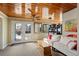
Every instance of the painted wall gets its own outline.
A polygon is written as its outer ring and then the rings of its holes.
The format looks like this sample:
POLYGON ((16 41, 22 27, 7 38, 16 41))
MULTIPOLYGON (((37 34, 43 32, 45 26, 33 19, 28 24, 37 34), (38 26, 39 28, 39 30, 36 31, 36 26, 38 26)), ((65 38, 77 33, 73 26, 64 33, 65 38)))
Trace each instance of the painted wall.
POLYGON ((78 51, 78 56, 79 54, 79 4, 78 2, 77 7, 78 8, 77 11, 78 11, 77 14, 78 26, 77 25, 78 29, 77 27, 78 33, 77 31, 78 37, 78 47, 77 45, 78 51))
POLYGON ((69 33, 71 33, 76 34, 74 33, 78 34, 75 32, 66 32, 64 31, 64 27, 65 25, 64 24, 66 21, 75 19, 76 22, 77 20, 77 15, 76 17, 77 13, 77 8, 74 9, 63 14, 63 35, 65 35, 69 33))
POLYGON ((3 27, 2 25, 3 29, 2 27, 3 35, 3 47, 4 49, 7 45, 7 36, 8 38, 7 34, 8 36, 7 29, 8 29, 7 24, 7 18, 4 18, 2 22, 3 27))
POLYGON ((0 49, 2 46, 2 18, 0 16, 0 49))
POLYGON ((26 20, 21 18, 17 18, 9 17, 9 25, 8 23, 9 27, 9 30, 8 28, 9 34, 9 39, 8 40, 9 44, 13 43, 15 37, 15 33, 14 32, 15 28, 14 24, 17 22, 21 22, 30 23, 32 24, 32 33, 30 34, 32 39, 29 40, 33 41, 40 40, 44 38, 45 36, 46 38, 48 34, 46 33, 35 33, 34 30, 34 22, 32 21, 26 21, 26 20))
POLYGON ((1 19, 0 20, 2 21, 0 27, 0 28, 2 32, 0 33, 2 33, 0 37, 1 38, 0 41, 1 44, 0 47, 1 45, 0 49, 2 49, 6 47, 7 45, 7 36, 8 38, 7 33, 8 35, 7 30, 7 16, 1 12, 0 13, 0 17, 1 19), (1 26, 2 26, 2 27, 1 28, 1 26))
MULTIPOLYGON (((79 36, 79 34, 78 35, 79 32, 79 26, 78 28, 77 26, 78 32, 65 32, 64 29, 64 25, 65 21, 70 20, 76 19, 74 20, 78 22, 77 24, 78 27, 79 24, 79 20, 76 18, 79 17, 79 16, 77 16, 78 11, 79 13, 78 8, 74 8, 76 9, 72 9, 72 10, 67 12, 63 14, 63 35, 66 35, 71 33, 72 34, 76 34, 79 36)), ((78 36, 77 41, 79 41, 79 38, 78 36)), ((79 51, 79 48, 77 48, 78 50, 76 51, 79 51)), ((79 44, 78 45, 79 47, 79 44)), ((79 53, 78 54, 79 56, 79 53)))

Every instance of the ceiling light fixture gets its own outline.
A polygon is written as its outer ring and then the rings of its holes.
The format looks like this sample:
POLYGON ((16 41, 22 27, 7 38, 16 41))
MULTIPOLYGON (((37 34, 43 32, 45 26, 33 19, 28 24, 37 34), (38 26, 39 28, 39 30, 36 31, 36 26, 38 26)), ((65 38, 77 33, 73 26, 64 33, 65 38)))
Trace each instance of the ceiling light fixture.
POLYGON ((54 13, 50 14, 49 13, 48 19, 54 20, 54 13))

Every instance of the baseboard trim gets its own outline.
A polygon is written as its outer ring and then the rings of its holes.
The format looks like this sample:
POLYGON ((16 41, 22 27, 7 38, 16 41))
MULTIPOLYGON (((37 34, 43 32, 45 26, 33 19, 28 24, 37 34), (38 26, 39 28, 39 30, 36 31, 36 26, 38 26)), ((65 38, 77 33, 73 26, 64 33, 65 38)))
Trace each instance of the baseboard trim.
POLYGON ((10 43, 9 46, 12 46, 18 44, 30 43, 37 43, 37 41, 29 41, 27 42, 20 42, 10 43))
POLYGON ((8 47, 8 44, 7 44, 1 48, 0 49, 1 50, 6 49, 4 48, 8 47))

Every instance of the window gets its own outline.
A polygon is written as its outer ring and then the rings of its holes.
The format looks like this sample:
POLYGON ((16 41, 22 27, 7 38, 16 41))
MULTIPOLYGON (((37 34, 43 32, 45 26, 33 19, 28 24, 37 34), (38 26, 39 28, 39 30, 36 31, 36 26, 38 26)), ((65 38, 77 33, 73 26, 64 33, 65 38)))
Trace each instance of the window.
POLYGON ((46 18, 47 19, 49 15, 49 9, 46 7, 45 6, 42 10, 42 18, 46 18))
POLYGON ((41 24, 40 23, 36 23, 34 24, 35 28, 35 33, 40 33, 41 31, 41 24))
POLYGON ((31 24, 26 24, 26 28, 25 33, 28 34, 26 33, 31 33, 31 24))
POLYGON ((15 6, 15 13, 18 14, 22 14, 22 4, 20 3, 16 3, 15 6))
POLYGON ((42 31, 43 33, 47 33, 49 28, 49 25, 47 24, 42 24, 42 31))
POLYGON ((39 12, 38 11, 38 6, 36 6, 35 9, 35 13, 39 12))
POLYGON ((15 27, 16 25, 16 40, 21 40, 22 38, 22 24, 18 23, 16 23, 15 27))
POLYGON ((62 11, 60 11, 60 21, 62 25, 62 11))
POLYGON ((26 3, 25 6, 25 13, 27 14, 31 14, 31 12, 27 9, 31 9, 31 3, 26 3))

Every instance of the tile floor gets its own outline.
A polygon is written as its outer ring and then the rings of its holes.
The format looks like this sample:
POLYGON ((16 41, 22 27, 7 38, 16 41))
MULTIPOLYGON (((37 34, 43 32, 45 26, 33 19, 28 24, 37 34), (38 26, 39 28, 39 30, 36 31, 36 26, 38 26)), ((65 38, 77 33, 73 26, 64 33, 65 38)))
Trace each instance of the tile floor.
MULTIPOLYGON (((37 43, 24 43, 22 44, 18 44, 10 46, 9 46, 3 50, 0 50, 0 56, 43 56, 43 50, 42 52, 41 48, 38 47, 37 43)), ((62 55, 55 52, 54 53, 53 55, 56 56, 60 56, 62 55)))

